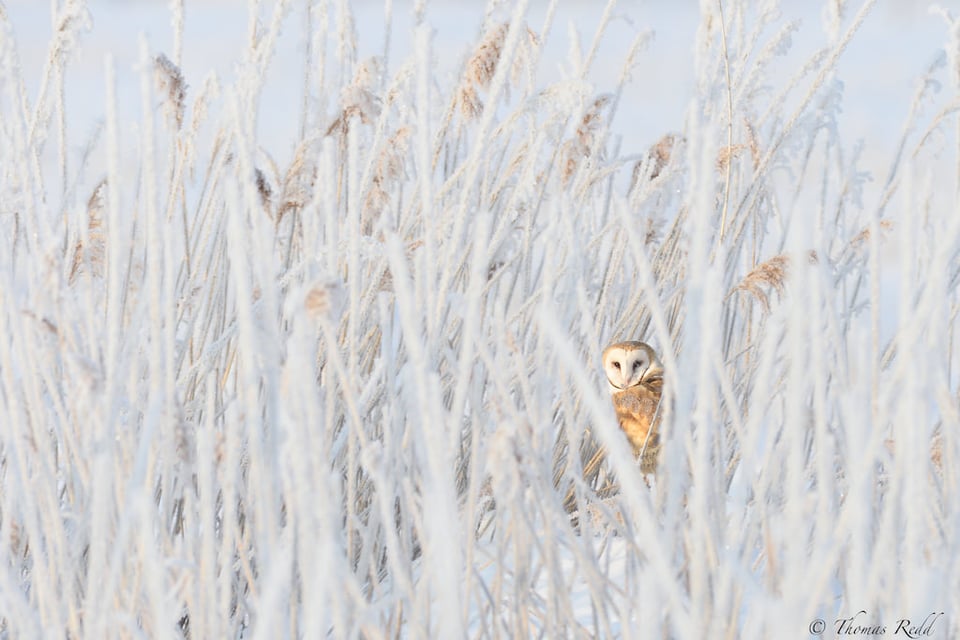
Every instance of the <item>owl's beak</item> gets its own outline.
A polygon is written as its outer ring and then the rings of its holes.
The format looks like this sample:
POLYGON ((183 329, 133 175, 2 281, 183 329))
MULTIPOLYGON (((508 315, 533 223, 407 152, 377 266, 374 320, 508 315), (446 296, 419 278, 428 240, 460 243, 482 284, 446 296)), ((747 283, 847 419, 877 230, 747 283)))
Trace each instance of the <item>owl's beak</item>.
POLYGON ((610 385, 612 394, 613 393, 619 391, 623 391, 625 387, 620 387, 622 386, 615 384, 607 375, 608 384, 610 385))

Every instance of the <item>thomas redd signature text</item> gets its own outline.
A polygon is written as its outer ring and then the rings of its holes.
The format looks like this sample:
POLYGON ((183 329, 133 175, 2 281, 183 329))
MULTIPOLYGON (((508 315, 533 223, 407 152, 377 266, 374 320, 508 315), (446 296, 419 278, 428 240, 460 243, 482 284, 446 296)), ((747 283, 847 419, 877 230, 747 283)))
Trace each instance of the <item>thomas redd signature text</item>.
MULTIPOLYGON (((914 639, 932 637, 935 631, 937 621, 943 616, 944 612, 932 612, 921 620, 908 618, 901 618, 890 624, 870 620, 866 610, 862 610, 849 617, 835 619, 834 628, 838 637, 853 636, 884 636, 890 633, 894 636, 914 639)), ((812 635, 822 635, 826 629, 827 623, 823 620, 818 618, 810 623, 809 628, 812 635)))

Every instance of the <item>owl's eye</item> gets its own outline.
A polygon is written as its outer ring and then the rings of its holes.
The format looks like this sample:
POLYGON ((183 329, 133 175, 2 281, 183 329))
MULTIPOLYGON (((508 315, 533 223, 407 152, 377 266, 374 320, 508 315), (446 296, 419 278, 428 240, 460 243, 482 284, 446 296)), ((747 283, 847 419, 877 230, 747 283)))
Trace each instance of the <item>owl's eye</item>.
POLYGON ((621 364, 617 361, 615 361, 614 360, 613 365, 617 370, 620 370, 621 368, 621 364))
POLYGON ((638 370, 641 364, 642 363, 638 360, 639 361, 635 361, 633 365, 633 369, 634 371, 638 370))

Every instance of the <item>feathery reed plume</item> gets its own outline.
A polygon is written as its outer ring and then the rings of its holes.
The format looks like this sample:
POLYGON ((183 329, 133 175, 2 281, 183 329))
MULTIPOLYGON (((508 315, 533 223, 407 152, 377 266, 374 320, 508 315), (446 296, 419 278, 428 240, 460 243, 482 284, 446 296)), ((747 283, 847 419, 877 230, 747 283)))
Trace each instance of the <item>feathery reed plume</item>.
POLYGON ((742 151, 748 148, 748 145, 744 143, 734 143, 736 144, 724 146, 719 150, 715 163, 717 170, 721 172, 725 172, 729 166, 731 162, 737 159, 742 151))
POLYGON ((644 226, 644 232, 643 236, 645 246, 649 247, 658 244, 662 236, 662 230, 663 221, 661 217, 652 213, 646 216, 644 226))
POLYGON ((600 130, 603 120, 602 111, 610 104, 612 96, 605 94, 597 97, 594 100, 584 112, 578 124, 573 138, 564 143, 563 150, 563 160, 561 178, 562 184, 566 185, 577 170, 582 159, 591 157, 602 140, 597 135, 600 130))
POLYGON ((164 110, 171 125, 175 124, 175 128, 179 130, 182 126, 185 108, 186 91, 187 87, 180 68, 163 54, 158 54, 154 61, 154 71, 157 90, 164 98, 164 110))
POLYGON ((754 127, 745 116, 743 120, 745 130, 747 135, 747 141, 746 145, 750 152, 752 164, 754 171, 758 168, 761 160, 761 155, 757 135, 754 127))
POLYGON ((632 192, 644 182, 651 181, 658 178, 671 161, 679 144, 683 142, 683 136, 673 133, 667 133, 649 148, 645 156, 635 163, 632 171, 631 182, 628 193, 632 192))
MULTIPOLYGON (((498 23, 489 29, 482 41, 468 61, 461 81, 455 93, 455 103, 459 106, 462 117, 466 120, 476 119, 483 110, 483 102, 480 98, 479 91, 488 89, 499 65, 510 23, 498 23)), ((518 43, 511 68, 511 80, 516 84, 526 69, 534 51, 539 44, 539 39, 536 33, 525 25, 526 37, 518 43)))
MULTIPOLYGON (((11 520, 9 527, 9 544, 8 548, 12 557, 19 557, 26 558, 29 551, 29 542, 18 522, 11 520)), ((2 5, 0 5, 0 11, 2 11, 2 5)))
POLYGON ((583 148, 590 150, 594 145, 596 141, 596 134, 602 121, 601 112, 611 101, 612 96, 608 95, 599 95, 585 112, 576 130, 576 139, 583 148))
MULTIPOLYGON (((766 261, 755 266, 747 275, 727 296, 728 298, 737 292, 749 293, 760 302, 766 312, 770 311, 770 303, 768 294, 764 289, 776 291, 778 296, 782 295, 785 288, 786 277, 791 266, 791 258, 787 255, 781 254, 773 257, 766 261)), ((816 251, 810 249, 807 253, 807 259, 810 264, 815 264, 820 260, 816 251)))
POLYGON ((275 221, 278 225, 288 211, 296 211, 302 208, 310 198, 317 175, 317 169, 316 159, 318 150, 314 139, 307 138, 299 144, 290 165, 283 178, 279 199, 276 206, 275 221))
POLYGON ((257 190, 261 204, 268 215, 272 218, 272 200, 273 192, 266 174, 259 168, 255 168, 255 179, 257 190))
POLYGON ((318 323, 327 322, 334 324, 340 319, 345 303, 345 288, 339 280, 322 280, 314 283, 307 292, 304 299, 304 306, 309 316, 318 323))
POLYGON ((753 268, 747 275, 734 289, 730 295, 738 290, 750 294, 760 302, 765 311, 769 312, 770 308, 769 295, 763 288, 775 290, 779 296, 783 294, 789 261, 789 257, 782 254, 773 257, 753 268))
MULTIPOLYGON (((929 457, 934 466, 937 471, 942 471, 942 459, 943 439, 941 433, 937 433, 930 439, 929 457)), ((884 440, 884 446, 892 456, 896 456, 896 440, 888 438, 884 440)))
POLYGON ((477 117, 483 109, 483 104, 478 95, 478 90, 487 88, 496 71, 508 30, 508 23, 500 23, 490 29, 474 53, 468 61, 464 75, 457 92, 457 100, 460 106, 461 113, 465 119, 472 119, 477 117))
POLYGON ((68 280, 72 284, 80 274, 84 272, 85 267, 89 267, 91 277, 102 278, 104 270, 105 244, 103 229, 103 214, 105 207, 106 187, 107 183, 104 179, 93 190, 87 204, 87 225, 86 244, 82 239, 78 239, 74 248, 72 263, 68 280))
POLYGON ((669 164, 675 148, 682 137, 672 133, 667 133, 649 150, 648 155, 652 161, 652 168, 649 176, 651 180, 657 178, 663 170, 669 164))
POLYGON ((375 219, 382 211, 389 200, 389 195, 399 179, 404 175, 405 161, 409 146, 410 132, 409 127, 401 127, 388 139, 377 160, 371 186, 364 201, 364 217, 363 226, 365 234, 369 234, 375 219))
POLYGON ((509 27, 508 23, 501 23, 496 25, 491 29, 467 64, 466 77, 471 84, 481 88, 487 88, 495 74, 509 27))
POLYGON ((51 58, 59 60, 61 65, 76 47, 79 33, 90 28, 92 23, 90 14, 84 3, 73 0, 65 3, 59 10, 56 27, 54 31, 54 41, 51 51, 51 58))
POLYGON ((941 433, 936 433, 932 440, 930 456, 931 454, 931 460, 938 470, 942 470, 942 462, 943 440, 941 433))
POLYGON ((346 135, 352 118, 358 117, 363 125, 371 124, 379 116, 381 109, 381 100, 374 92, 380 77, 382 64, 378 57, 371 57, 358 64, 352 83, 342 89, 340 99, 341 108, 339 113, 332 123, 328 126, 325 135, 329 136, 335 134, 346 135))
MULTIPOLYGON (((855 251, 869 241, 871 236, 871 231, 870 226, 866 226, 852 239, 848 245, 849 249, 855 251)), ((880 220, 878 225, 881 232, 890 232, 893 228, 893 223, 889 220, 880 220)))

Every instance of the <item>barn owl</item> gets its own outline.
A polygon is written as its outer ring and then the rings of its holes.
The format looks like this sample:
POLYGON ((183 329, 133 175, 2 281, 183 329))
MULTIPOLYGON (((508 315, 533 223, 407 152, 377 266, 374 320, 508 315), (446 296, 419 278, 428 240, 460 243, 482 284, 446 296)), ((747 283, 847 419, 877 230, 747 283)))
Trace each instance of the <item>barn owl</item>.
POLYGON ((649 345, 638 341, 626 341, 610 345, 603 352, 603 368, 609 384, 612 398, 619 423, 631 444, 634 455, 639 457, 642 474, 655 473, 660 447, 659 427, 661 420, 660 402, 663 384, 663 368, 654 351, 649 345))

